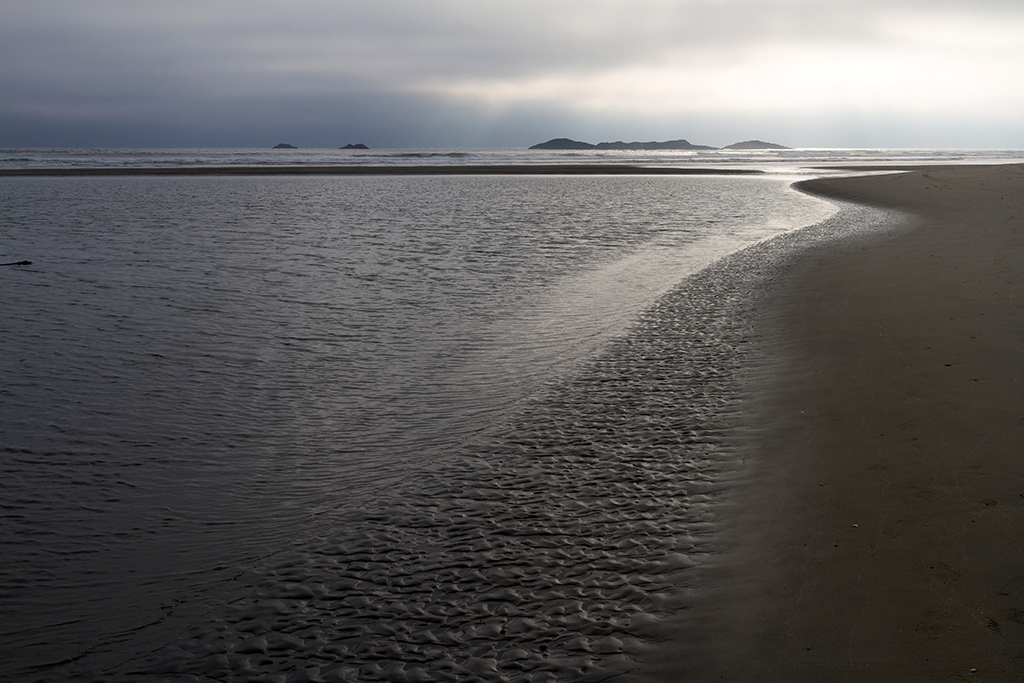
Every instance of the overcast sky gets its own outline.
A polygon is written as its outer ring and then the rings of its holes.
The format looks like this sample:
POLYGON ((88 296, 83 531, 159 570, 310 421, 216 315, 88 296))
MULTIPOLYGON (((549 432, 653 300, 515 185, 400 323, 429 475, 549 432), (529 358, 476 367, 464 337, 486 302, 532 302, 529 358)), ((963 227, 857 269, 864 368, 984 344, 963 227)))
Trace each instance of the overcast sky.
POLYGON ((756 137, 796 147, 929 147, 1024 148, 1024 1, 1007 0, 0 0, 0 146, 266 147, 284 141, 303 147, 333 147, 362 141, 372 147, 520 147, 562 136, 591 141, 683 139, 716 146, 756 137))

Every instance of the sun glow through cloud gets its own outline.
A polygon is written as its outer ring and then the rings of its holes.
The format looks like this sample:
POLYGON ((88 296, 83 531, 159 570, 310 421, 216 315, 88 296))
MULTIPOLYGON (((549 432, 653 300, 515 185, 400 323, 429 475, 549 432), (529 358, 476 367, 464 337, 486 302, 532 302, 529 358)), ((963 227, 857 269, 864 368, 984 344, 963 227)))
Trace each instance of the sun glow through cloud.
POLYGON ((410 90, 501 110, 528 103, 590 113, 611 113, 621 117, 651 115, 662 117, 727 114, 741 111, 751 115, 828 116, 841 112, 945 118, 970 115, 979 110, 1004 121, 1024 110, 1024 91, 1010 86, 1024 67, 1024 20, 1019 16, 978 16, 947 12, 928 17, 898 9, 863 19, 857 29, 839 37, 808 32, 782 39, 777 34, 793 32, 789 24, 744 36, 723 50, 720 42, 671 42, 635 61, 590 69, 579 67, 495 78, 451 76, 409 86, 410 90))
POLYGON ((1024 65, 1019 55, 995 67, 938 50, 930 55, 896 46, 867 49, 863 46, 767 45, 749 49, 722 64, 692 63, 685 53, 663 64, 625 66, 603 72, 550 74, 530 78, 493 80, 475 79, 415 86, 411 89, 498 107, 533 101, 587 110, 647 111, 668 114, 698 111, 717 112, 733 110, 795 112, 849 107, 876 108, 924 112, 936 110, 967 111, 978 106, 1003 108, 1024 107, 1024 92, 1007 86, 1024 65))

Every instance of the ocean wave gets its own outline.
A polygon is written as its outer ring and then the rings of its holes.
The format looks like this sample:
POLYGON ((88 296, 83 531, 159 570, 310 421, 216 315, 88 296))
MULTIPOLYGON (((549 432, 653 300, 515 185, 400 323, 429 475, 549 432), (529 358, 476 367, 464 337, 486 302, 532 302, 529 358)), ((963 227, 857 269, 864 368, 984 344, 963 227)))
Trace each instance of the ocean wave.
POLYGON ((382 158, 466 158, 475 155, 465 152, 400 152, 389 154, 354 154, 353 157, 382 158))

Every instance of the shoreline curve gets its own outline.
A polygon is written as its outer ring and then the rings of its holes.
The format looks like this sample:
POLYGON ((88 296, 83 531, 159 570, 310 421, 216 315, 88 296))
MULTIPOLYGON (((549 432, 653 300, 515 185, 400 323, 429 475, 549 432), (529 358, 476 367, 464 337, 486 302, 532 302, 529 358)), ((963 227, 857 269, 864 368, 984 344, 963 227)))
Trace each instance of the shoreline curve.
POLYGON ((727 511, 728 542, 674 624, 680 645, 660 652, 646 680, 817 681, 1016 681, 1024 679, 1024 507, 1024 164, 930 168, 901 174, 801 180, 797 188, 824 197, 898 212, 911 218, 894 232, 855 235, 809 248, 793 259, 756 314, 756 351, 747 371, 747 393, 735 437, 739 457, 750 466, 727 511))

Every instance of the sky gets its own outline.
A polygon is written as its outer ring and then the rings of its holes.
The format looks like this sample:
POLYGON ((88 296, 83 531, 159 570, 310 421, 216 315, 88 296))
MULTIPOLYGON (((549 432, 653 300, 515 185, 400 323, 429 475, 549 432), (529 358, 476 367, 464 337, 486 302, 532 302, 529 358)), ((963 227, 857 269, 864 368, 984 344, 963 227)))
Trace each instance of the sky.
POLYGON ((325 149, 358 142, 376 148, 525 147, 557 136, 589 141, 685 139, 714 147, 755 138, 795 147, 1024 148, 1024 2, 1009 0, 0 0, 0 147, 269 147, 280 142, 325 149))

